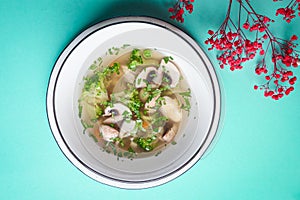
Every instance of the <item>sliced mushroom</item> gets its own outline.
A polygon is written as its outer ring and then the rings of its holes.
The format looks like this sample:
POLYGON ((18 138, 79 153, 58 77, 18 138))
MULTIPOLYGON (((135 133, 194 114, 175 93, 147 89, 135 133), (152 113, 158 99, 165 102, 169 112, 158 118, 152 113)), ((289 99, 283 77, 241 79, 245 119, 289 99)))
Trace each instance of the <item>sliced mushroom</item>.
POLYGON ((126 137, 130 135, 131 135, 131 132, 132 134, 134 130, 136 125, 136 122, 132 120, 126 121, 128 120, 124 120, 124 121, 120 127, 120 136, 121 138, 126 137))
POLYGON ((112 106, 114 107, 107 107, 104 111, 104 115, 102 116, 111 116, 111 117, 105 120, 104 119, 104 123, 117 123, 123 120, 123 113, 125 112, 132 113, 129 108, 121 103, 116 103, 112 106))
POLYGON ((106 141, 113 141, 113 139, 119 136, 119 132, 115 129, 107 125, 101 125, 99 128, 100 134, 102 134, 103 139, 106 141))
POLYGON ((180 108, 180 106, 177 100, 175 99, 173 99, 168 96, 164 96, 165 104, 162 105, 159 109, 160 112, 170 120, 174 122, 179 122, 182 118, 182 112, 180 108))
POLYGON ((160 72, 156 69, 156 67, 151 66, 143 69, 138 75, 135 81, 135 87, 138 88, 143 88, 147 86, 147 82, 149 85, 150 83, 153 88, 157 87, 161 84, 162 78, 162 73, 158 73, 160 72))
POLYGON ((178 127, 177 125, 173 125, 170 129, 166 131, 166 132, 163 136, 162 138, 165 142, 170 143, 168 142, 172 141, 175 136, 177 131, 178 131, 178 127))
POLYGON ((160 65, 159 69, 158 67, 159 74, 163 73, 162 83, 167 84, 172 88, 176 87, 179 82, 180 78, 180 73, 177 67, 170 61, 169 61, 166 63, 164 59, 162 59, 160 65))

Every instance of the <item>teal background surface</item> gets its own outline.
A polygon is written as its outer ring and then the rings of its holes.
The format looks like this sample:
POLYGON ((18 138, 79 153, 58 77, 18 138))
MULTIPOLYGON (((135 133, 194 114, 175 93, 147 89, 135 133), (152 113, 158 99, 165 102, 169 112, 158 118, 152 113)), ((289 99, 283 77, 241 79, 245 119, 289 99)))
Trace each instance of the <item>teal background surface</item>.
MULTIPOLYGON (((242 71, 232 72, 219 69, 215 52, 208 52, 204 42, 207 37, 207 29, 216 30, 222 22, 226 13, 228 1, 220 0, 195 0, 195 8, 193 14, 185 16, 185 23, 181 24, 171 21, 167 9, 176 1, 172 0, 46 0, 39 1, 29 0, 0 0, 0 178, 0 199, 144 199, 203 199, 207 200, 224 199, 245 199, 300 200, 300 89, 298 81, 292 94, 288 97, 276 102, 272 100, 264 98, 262 94, 252 89, 259 79, 254 73, 254 62, 248 63, 242 71), (96 182, 82 173, 68 161, 57 145, 48 125, 46 109, 46 95, 48 80, 55 61, 68 43, 78 34, 86 28, 95 23, 112 17, 126 15, 142 15, 156 17, 170 22, 181 28, 194 38, 206 52, 216 67, 223 89, 224 107, 223 124, 216 141, 211 149, 195 166, 178 178, 164 185, 144 190, 127 190, 115 188, 96 182)), ((286 5, 288 1, 274 3, 270 0, 264 1, 252 0, 251 2, 258 12, 266 14, 277 21, 270 29, 279 36, 287 39, 293 34, 300 34, 300 17, 287 24, 274 15, 276 8, 286 5)), ((299 69, 295 73, 299 76, 299 69)))

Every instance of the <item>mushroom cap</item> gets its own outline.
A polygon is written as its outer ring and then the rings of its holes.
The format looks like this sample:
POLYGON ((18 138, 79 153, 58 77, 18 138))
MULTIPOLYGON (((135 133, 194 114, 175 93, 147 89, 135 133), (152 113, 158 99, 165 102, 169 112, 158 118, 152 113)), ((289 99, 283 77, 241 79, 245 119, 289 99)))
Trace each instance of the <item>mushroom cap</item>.
POLYGON ((165 102, 159 109, 160 112, 170 120, 174 122, 179 122, 182 118, 182 112, 179 104, 177 99, 172 99, 172 98, 168 96, 164 96, 165 102))
POLYGON ((147 86, 147 83, 152 85, 152 87, 157 87, 161 85, 162 77, 162 73, 159 72, 156 67, 152 66, 151 66, 143 69, 137 76, 135 82, 135 87, 138 88, 143 88, 147 86))
POLYGON ((175 64, 170 61, 169 61, 166 63, 164 59, 162 59, 159 67, 158 70, 160 74, 163 74, 162 82, 169 85, 172 88, 176 87, 179 82, 180 78, 180 72, 176 66, 175 65, 175 64))
MULTIPOLYGON (((113 123, 117 123, 123 120, 123 114, 124 112, 128 112, 128 113, 132 114, 132 113, 128 107, 121 103, 116 103, 112 105, 114 106, 112 107, 108 106, 104 111, 104 116, 111 116, 112 119, 109 118, 106 120, 110 119, 110 122, 113 123)), ((105 123, 107 123, 106 121, 105 123)))

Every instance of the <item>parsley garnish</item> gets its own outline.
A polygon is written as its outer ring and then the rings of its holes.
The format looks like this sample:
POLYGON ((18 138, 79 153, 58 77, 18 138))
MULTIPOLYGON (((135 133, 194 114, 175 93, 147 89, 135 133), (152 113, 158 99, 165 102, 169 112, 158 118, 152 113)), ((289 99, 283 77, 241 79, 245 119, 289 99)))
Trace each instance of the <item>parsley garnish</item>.
POLYGON ((140 99, 139 97, 139 93, 137 89, 133 89, 131 93, 130 94, 129 102, 128 103, 128 107, 133 113, 133 114, 137 119, 141 119, 140 109, 142 108, 143 104, 140 99))
POLYGON ((126 110, 122 113, 123 118, 126 122, 130 122, 131 118, 132 118, 132 114, 126 110))
POLYGON ((134 49, 131 54, 130 57, 130 59, 128 65, 127 65, 130 70, 135 71, 137 66, 138 65, 143 64, 143 60, 139 49, 134 49))
POLYGON ((162 59, 166 62, 164 63, 168 63, 171 59, 172 60, 174 59, 170 56, 167 56, 162 59))
POLYGON ((185 104, 184 104, 180 107, 184 110, 189 112, 191 108, 190 101, 191 94, 191 90, 189 88, 187 92, 182 92, 178 94, 181 95, 183 98, 185 102, 185 104))
POLYGON ((138 145, 139 146, 146 151, 148 151, 148 152, 153 150, 154 148, 152 143, 156 138, 154 135, 153 137, 143 138, 135 138, 134 143, 135 141, 138 145))
POLYGON ((143 52, 143 56, 146 58, 151 58, 152 56, 152 51, 149 49, 145 49, 143 52))

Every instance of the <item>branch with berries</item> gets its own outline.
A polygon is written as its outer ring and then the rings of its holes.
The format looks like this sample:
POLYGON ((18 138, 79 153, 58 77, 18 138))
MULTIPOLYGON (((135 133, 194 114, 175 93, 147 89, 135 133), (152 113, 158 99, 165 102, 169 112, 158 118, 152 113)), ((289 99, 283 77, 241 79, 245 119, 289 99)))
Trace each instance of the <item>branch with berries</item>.
MULTIPOLYGON (((296 16, 297 10, 298 12, 298 16, 300 16, 300 0, 291 0, 287 6, 286 7, 277 9, 276 14, 276 16, 281 15, 283 15, 283 19, 288 23, 290 23, 292 19, 294 19, 296 16)), ((272 1, 276 2, 279 0, 274 0, 272 1)))
MULTIPOLYGON (((299 60, 299 53, 296 42, 298 38, 296 35, 293 35, 287 40, 277 37, 270 31, 269 26, 275 21, 264 15, 257 13, 248 0, 229 0, 227 13, 223 22, 217 31, 210 30, 208 31, 209 37, 204 43, 210 46, 208 50, 216 50, 221 53, 216 57, 222 70, 225 66, 229 66, 229 70, 233 71, 243 69, 245 63, 259 56, 258 62, 255 66, 255 73, 258 75, 264 75, 265 83, 253 86, 255 90, 263 90, 266 97, 270 97, 276 101, 286 95, 289 95, 294 89, 294 85, 297 79, 293 72, 293 68, 297 68, 299 60), (237 22, 232 19, 232 3, 238 3, 238 18, 237 22)), ((300 0, 292 0, 290 5, 293 9, 300 0)), ((180 0, 176 2, 183 2, 180 0)))
POLYGON ((194 0, 177 0, 176 4, 168 10, 171 14, 170 18, 182 23, 184 22, 184 20, 183 16, 187 10, 188 13, 192 13, 193 11, 193 4, 194 0))

